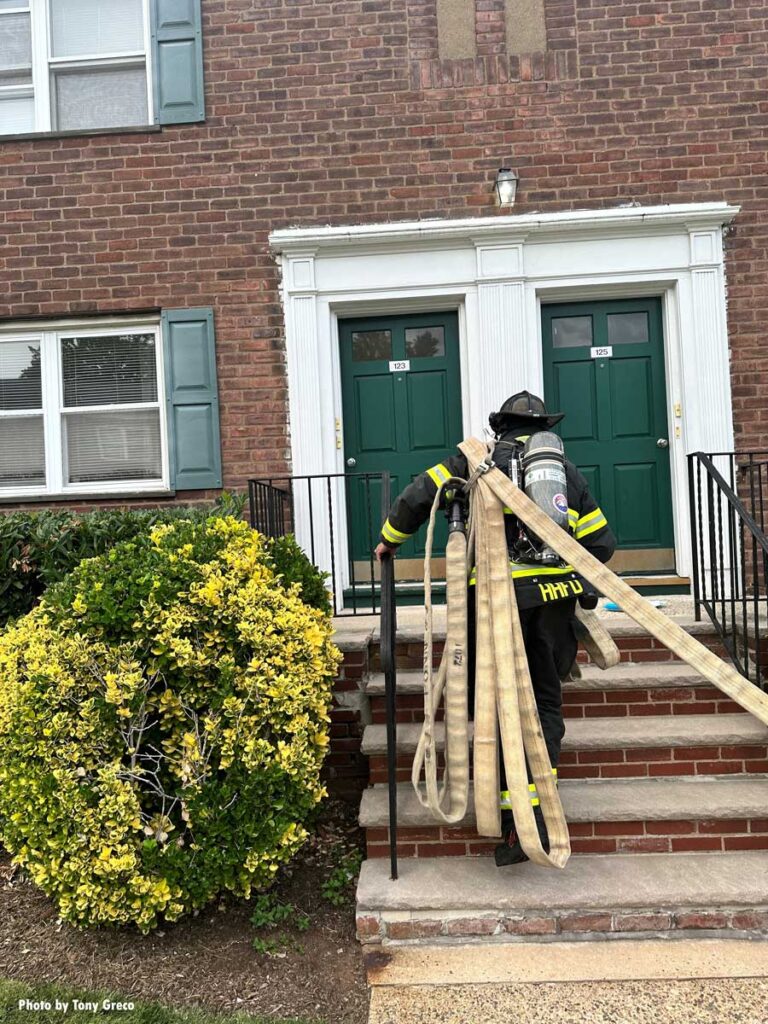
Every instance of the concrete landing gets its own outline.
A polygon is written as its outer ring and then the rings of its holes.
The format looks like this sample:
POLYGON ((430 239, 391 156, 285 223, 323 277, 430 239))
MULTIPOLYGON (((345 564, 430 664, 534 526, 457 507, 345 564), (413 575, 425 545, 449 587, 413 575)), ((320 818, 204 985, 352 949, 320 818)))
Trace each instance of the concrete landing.
POLYGON ((528 985, 499 985, 415 986, 398 989, 374 988, 371 997, 369 1024, 528 1024, 692 1024, 765 1024, 768 1001, 768 982, 765 978, 681 981, 605 982, 528 985))
POLYGON ((526 984, 558 982, 768 977, 768 943, 745 939, 623 939, 616 943, 561 942, 555 947, 550 943, 535 942, 490 946, 481 944, 398 946, 364 956, 369 985, 390 987, 480 984, 526 984))
POLYGON ((600 943, 563 942, 556 945, 533 942, 517 945, 456 945, 392 946, 365 956, 369 983, 372 987, 369 1024, 451 1024, 529 1022, 546 1020, 549 1024, 617 1024, 643 1022, 658 1024, 736 1024, 764 1024, 768 995, 768 944, 749 940, 677 939, 620 940, 600 943))

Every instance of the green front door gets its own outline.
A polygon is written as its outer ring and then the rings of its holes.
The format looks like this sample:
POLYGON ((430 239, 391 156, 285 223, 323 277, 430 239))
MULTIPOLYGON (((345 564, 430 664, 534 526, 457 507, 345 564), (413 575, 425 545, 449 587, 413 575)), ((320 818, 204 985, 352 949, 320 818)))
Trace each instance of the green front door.
POLYGON ((569 459, 581 469, 616 535, 619 548, 610 565, 620 572, 659 572, 675 570, 662 319, 660 299, 647 299, 549 305, 542 307, 545 395, 547 408, 566 413, 559 427, 569 459))
MULTIPOLYGON (((416 476, 451 454, 462 437, 462 424, 457 313, 450 312, 381 317, 340 320, 344 450, 348 474, 391 472, 393 498, 416 476)), ((368 572, 372 537, 374 545, 381 525, 379 486, 367 489, 364 480, 352 479, 348 488, 351 555, 359 579, 368 572)), ((425 531, 421 531, 401 547, 396 564, 398 579, 422 579, 425 531)), ((442 515, 436 535, 436 553, 443 555, 447 532, 442 515)))

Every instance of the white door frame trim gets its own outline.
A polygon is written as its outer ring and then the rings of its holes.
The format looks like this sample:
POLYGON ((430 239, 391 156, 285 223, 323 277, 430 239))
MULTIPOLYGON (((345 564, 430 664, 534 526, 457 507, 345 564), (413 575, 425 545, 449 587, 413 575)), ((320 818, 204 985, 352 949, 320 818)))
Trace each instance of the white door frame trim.
MULTIPOLYGON (((686 453, 694 450, 723 451, 732 448, 733 436, 722 234, 740 209, 722 202, 531 215, 280 230, 269 237, 282 271, 281 290, 285 312, 292 464, 294 475, 344 473, 344 454, 337 441, 343 437, 338 318, 445 309, 458 309, 464 433, 482 434, 490 411, 509 393, 523 387, 541 391, 543 384, 541 322, 541 302, 656 295, 663 301, 667 393, 677 569, 682 576, 690 574, 686 453)), ((346 584, 346 528, 340 482, 335 490, 335 549, 341 568, 334 585, 338 594, 346 584)), ((330 567, 330 538, 315 538, 316 561, 330 567)), ((299 539, 306 530, 307 510, 299 500, 296 514, 299 539)))

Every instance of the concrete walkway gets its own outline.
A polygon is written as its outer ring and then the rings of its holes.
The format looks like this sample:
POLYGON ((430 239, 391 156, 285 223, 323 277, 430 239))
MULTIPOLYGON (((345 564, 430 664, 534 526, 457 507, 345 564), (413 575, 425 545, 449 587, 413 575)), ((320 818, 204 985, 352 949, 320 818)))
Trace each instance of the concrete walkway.
POLYGON ((494 946, 472 945, 402 947, 379 950, 366 957, 371 994, 369 1024, 539 1024, 765 1024, 768 1019, 768 944, 746 940, 695 939, 691 940, 618 940, 609 942, 527 943, 494 946))

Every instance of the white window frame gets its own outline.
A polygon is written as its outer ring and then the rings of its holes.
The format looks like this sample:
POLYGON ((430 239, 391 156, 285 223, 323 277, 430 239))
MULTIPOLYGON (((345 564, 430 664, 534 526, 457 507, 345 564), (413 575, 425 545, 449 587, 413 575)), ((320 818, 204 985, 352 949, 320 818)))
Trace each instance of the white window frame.
MULTIPOLYGON (((158 319, 117 321, 111 319, 104 321, 62 321, 39 325, 13 325, 0 329, 0 343, 39 341, 41 350, 41 374, 44 429, 46 485, 36 487, 0 488, 0 503, 35 498, 72 498, 171 494, 167 416, 165 394, 165 372, 161 329, 158 319), (66 412, 107 411, 128 411, 138 409, 159 409, 162 476, 156 479, 95 482, 72 484, 66 482, 66 457, 63 445, 63 420, 66 412), (74 335, 108 337, 127 333, 152 334, 155 339, 157 386, 157 402, 133 403, 88 407, 64 408, 61 348, 61 338, 74 335)), ((0 419, 28 415, 25 411, 0 412, 0 419)))
POLYGON ((32 95, 34 99, 34 125, 29 131, 12 134, 29 134, 70 131, 80 134, 109 130, 117 130, 151 126, 154 122, 153 97, 153 79, 150 16, 150 0, 142 0, 144 47, 142 51, 127 51, 113 54, 83 55, 75 57, 52 57, 51 0, 19 0, 19 6, 0 11, 0 15, 29 13, 31 21, 32 57, 32 84, 0 86, 0 97, 27 98, 32 95), (56 71, 100 68, 136 67, 145 65, 147 92, 147 121, 141 125, 129 124, 113 129, 98 128, 61 129, 55 124, 52 79, 56 71))

